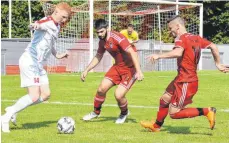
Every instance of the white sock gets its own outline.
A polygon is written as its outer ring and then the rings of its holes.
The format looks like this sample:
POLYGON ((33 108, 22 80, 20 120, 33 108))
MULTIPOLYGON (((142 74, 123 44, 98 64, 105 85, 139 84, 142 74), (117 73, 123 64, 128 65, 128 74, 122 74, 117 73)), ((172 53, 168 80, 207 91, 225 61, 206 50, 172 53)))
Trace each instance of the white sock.
POLYGON ((37 101, 33 102, 31 105, 31 106, 34 105, 41 103, 44 101, 42 97, 40 96, 37 101))
POLYGON ((32 104, 33 104, 33 102, 30 95, 26 94, 28 95, 26 95, 22 97, 12 106, 11 107, 11 112, 13 116, 14 114, 21 111, 32 104))

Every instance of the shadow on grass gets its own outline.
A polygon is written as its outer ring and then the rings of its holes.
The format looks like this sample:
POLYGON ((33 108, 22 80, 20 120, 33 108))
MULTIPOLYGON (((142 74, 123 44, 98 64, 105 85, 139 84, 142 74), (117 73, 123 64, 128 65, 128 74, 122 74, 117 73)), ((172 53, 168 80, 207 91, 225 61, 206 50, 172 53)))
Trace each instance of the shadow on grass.
MULTIPOLYGON (((182 134, 193 135, 197 134, 195 135, 203 135, 212 136, 212 133, 195 132, 191 132, 190 130, 190 127, 186 127, 182 126, 183 127, 179 126, 163 126, 160 131, 161 132, 168 132, 170 134, 182 134)), ((148 129, 142 129, 141 132, 152 132, 148 129)))
POLYGON ((175 134, 192 134, 205 135, 212 136, 212 134, 210 133, 196 132, 192 132, 190 131, 190 127, 186 127, 182 126, 183 127, 177 126, 164 126, 164 129, 160 130, 163 131, 167 131, 168 133, 175 134))
POLYGON ((18 130, 22 129, 20 130, 27 129, 35 129, 45 127, 49 127, 50 124, 57 123, 56 119, 55 121, 47 121, 32 123, 28 123, 22 124, 22 127, 18 127, 18 126, 11 127, 11 130, 18 130))
MULTIPOLYGON (((118 117, 110 117, 102 116, 104 117, 99 117, 90 121, 86 121, 89 122, 102 122, 111 121, 115 122, 117 118, 118 117)), ((126 123, 137 123, 136 119, 130 118, 128 116, 125 122, 126 123)))

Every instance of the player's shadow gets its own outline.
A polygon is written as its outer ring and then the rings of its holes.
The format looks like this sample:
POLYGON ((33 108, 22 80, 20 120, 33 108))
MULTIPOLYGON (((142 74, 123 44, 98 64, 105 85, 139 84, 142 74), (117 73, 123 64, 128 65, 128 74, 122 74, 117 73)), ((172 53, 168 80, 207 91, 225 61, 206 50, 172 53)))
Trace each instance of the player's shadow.
MULTIPOLYGON (((100 122, 111 121, 115 122, 117 118, 118 117, 110 117, 102 116, 104 117, 100 117, 89 122, 100 122)), ((125 122, 126 123, 137 123, 136 119, 130 118, 128 116, 125 122)))
MULTIPOLYGON (((190 131, 190 127, 186 127, 182 126, 183 127, 179 126, 163 126, 161 130, 159 131, 162 132, 167 132, 171 134, 189 134, 196 135, 194 134, 201 135, 212 136, 212 134, 210 133, 196 132, 192 132, 190 131)), ((142 132, 150 132, 150 131, 146 129, 142 129, 142 132)))
POLYGON ((54 121, 47 121, 32 123, 28 123, 22 124, 22 126, 21 127, 15 126, 10 128, 13 130, 16 129, 14 130, 22 129, 20 130, 29 129, 35 129, 45 127, 49 127, 49 125, 58 122, 56 120, 54 121))
POLYGON ((163 126, 163 129, 160 131, 167 131, 168 133, 175 134, 196 134, 201 135, 199 134, 203 135, 212 136, 212 134, 210 133, 196 132, 192 132, 190 131, 190 127, 182 126, 183 127, 179 126, 163 126))

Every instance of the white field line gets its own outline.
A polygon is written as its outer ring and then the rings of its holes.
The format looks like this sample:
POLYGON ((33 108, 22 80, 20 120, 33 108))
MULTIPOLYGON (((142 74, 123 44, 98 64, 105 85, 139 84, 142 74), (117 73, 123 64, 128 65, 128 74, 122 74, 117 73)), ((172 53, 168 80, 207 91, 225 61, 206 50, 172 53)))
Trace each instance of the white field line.
MULTIPOLYGON (((47 101, 42 103, 46 104, 50 104, 63 105, 76 105, 89 106, 93 106, 93 104, 92 103, 88 103, 74 102, 65 102, 55 101, 51 102, 47 101)), ((159 107, 155 106, 151 106, 135 105, 128 105, 128 107, 133 108, 138 108, 143 109, 141 108, 148 109, 156 109, 159 107)), ((115 104, 105 104, 102 106, 113 107, 117 107, 117 105, 115 104)), ((4 99, 0 101, 4 102, 16 102, 16 100, 12 100, 4 99)), ((219 110, 216 111, 225 112, 229 112, 229 109, 221 109, 219 110)))

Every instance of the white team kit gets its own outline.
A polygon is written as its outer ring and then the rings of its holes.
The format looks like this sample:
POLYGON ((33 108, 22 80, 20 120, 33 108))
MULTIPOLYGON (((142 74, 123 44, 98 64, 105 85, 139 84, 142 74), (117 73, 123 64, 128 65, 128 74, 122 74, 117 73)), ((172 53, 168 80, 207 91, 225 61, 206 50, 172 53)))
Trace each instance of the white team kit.
POLYGON ((49 84, 49 82, 46 71, 43 67, 44 62, 48 59, 52 52, 52 48, 54 48, 55 42, 57 40, 59 31, 60 31, 60 25, 56 24, 52 17, 45 17, 39 21, 36 21, 40 24, 40 28, 39 30, 35 30, 33 39, 32 40, 25 50, 25 51, 22 55, 19 60, 19 64, 21 81, 21 87, 27 87, 36 85, 38 86, 40 85, 49 84))

